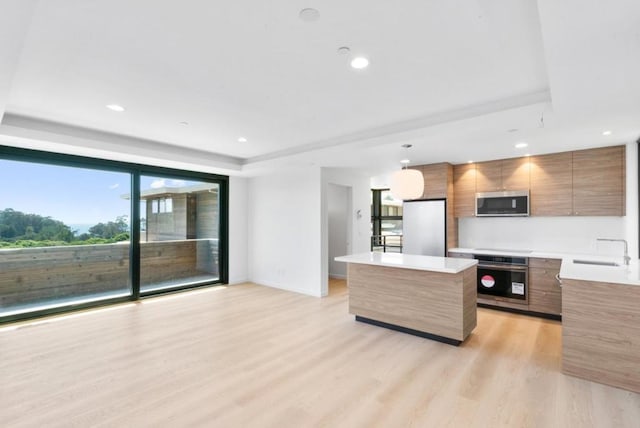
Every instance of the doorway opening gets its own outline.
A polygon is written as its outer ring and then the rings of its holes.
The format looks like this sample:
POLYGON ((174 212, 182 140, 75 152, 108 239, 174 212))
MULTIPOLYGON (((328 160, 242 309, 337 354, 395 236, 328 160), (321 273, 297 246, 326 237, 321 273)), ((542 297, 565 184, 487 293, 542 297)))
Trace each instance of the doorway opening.
POLYGON ((350 214, 352 211, 352 188, 348 186, 338 185, 329 183, 327 189, 328 240, 328 252, 329 294, 346 292, 346 264, 341 262, 336 262, 334 258, 340 256, 351 254, 352 219, 350 214))

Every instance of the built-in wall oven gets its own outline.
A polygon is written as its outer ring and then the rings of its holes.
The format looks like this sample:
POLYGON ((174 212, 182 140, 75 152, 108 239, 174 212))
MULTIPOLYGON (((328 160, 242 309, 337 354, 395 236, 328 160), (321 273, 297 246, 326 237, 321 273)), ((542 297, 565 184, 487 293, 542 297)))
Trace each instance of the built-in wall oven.
POLYGON ((515 303, 528 304, 528 257, 523 257, 505 256, 474 254, 474 258, 478 260, 477 271, 477 290, 479 298, 504 301, 515 303))

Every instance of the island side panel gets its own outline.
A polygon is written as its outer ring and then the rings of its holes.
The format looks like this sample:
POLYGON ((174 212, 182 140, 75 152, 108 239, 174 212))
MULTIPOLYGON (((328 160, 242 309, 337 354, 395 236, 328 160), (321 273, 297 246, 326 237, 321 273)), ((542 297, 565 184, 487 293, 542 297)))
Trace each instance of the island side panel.
POLYGON ((367 318, 440 336, 463 341, 467 335, 466 331, 472 324, 471 315, 467 314, 469 320, 465 320, 464 302, 465 298, 464 293, 464 271, 456 274, 443 273, 419 270, 349 263, 348 268, 349 313, 367 318))
POLYGON ((640 286, 563 279, 562 300, 563 315, 562 326, 562 360, 564 373, 597 382, 618 387, 640 393, 640 286))
POLYGON ((474 266, 463 271, 463 334, 465 338, 468 336, 477 325, 477 266, 474 266))

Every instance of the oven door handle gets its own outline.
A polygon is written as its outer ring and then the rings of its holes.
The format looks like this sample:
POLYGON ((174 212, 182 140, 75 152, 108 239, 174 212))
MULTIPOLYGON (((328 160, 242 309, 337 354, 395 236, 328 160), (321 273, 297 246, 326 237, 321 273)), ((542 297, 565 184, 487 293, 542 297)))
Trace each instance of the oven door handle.
POLYGON ((523 266, 517 266, 511 265, 507 266, 503 265, 483 264, 478 264, 477 268, 487 269, 491 269, 505 271, 513 271, 526 272, 528 268, 529 267, 523 266))

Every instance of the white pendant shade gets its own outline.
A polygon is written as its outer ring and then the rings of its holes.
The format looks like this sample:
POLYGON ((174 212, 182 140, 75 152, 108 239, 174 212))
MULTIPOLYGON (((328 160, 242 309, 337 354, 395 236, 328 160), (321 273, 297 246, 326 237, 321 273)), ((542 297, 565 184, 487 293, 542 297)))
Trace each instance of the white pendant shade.
POLYGON ((421 171, 413 169, 403 169, 393 173, 391 177, 391 182, 390 189, 391 193, 396 199, 407 200, 420 198, 422 196, 424 189, 424 180, 421 171))

